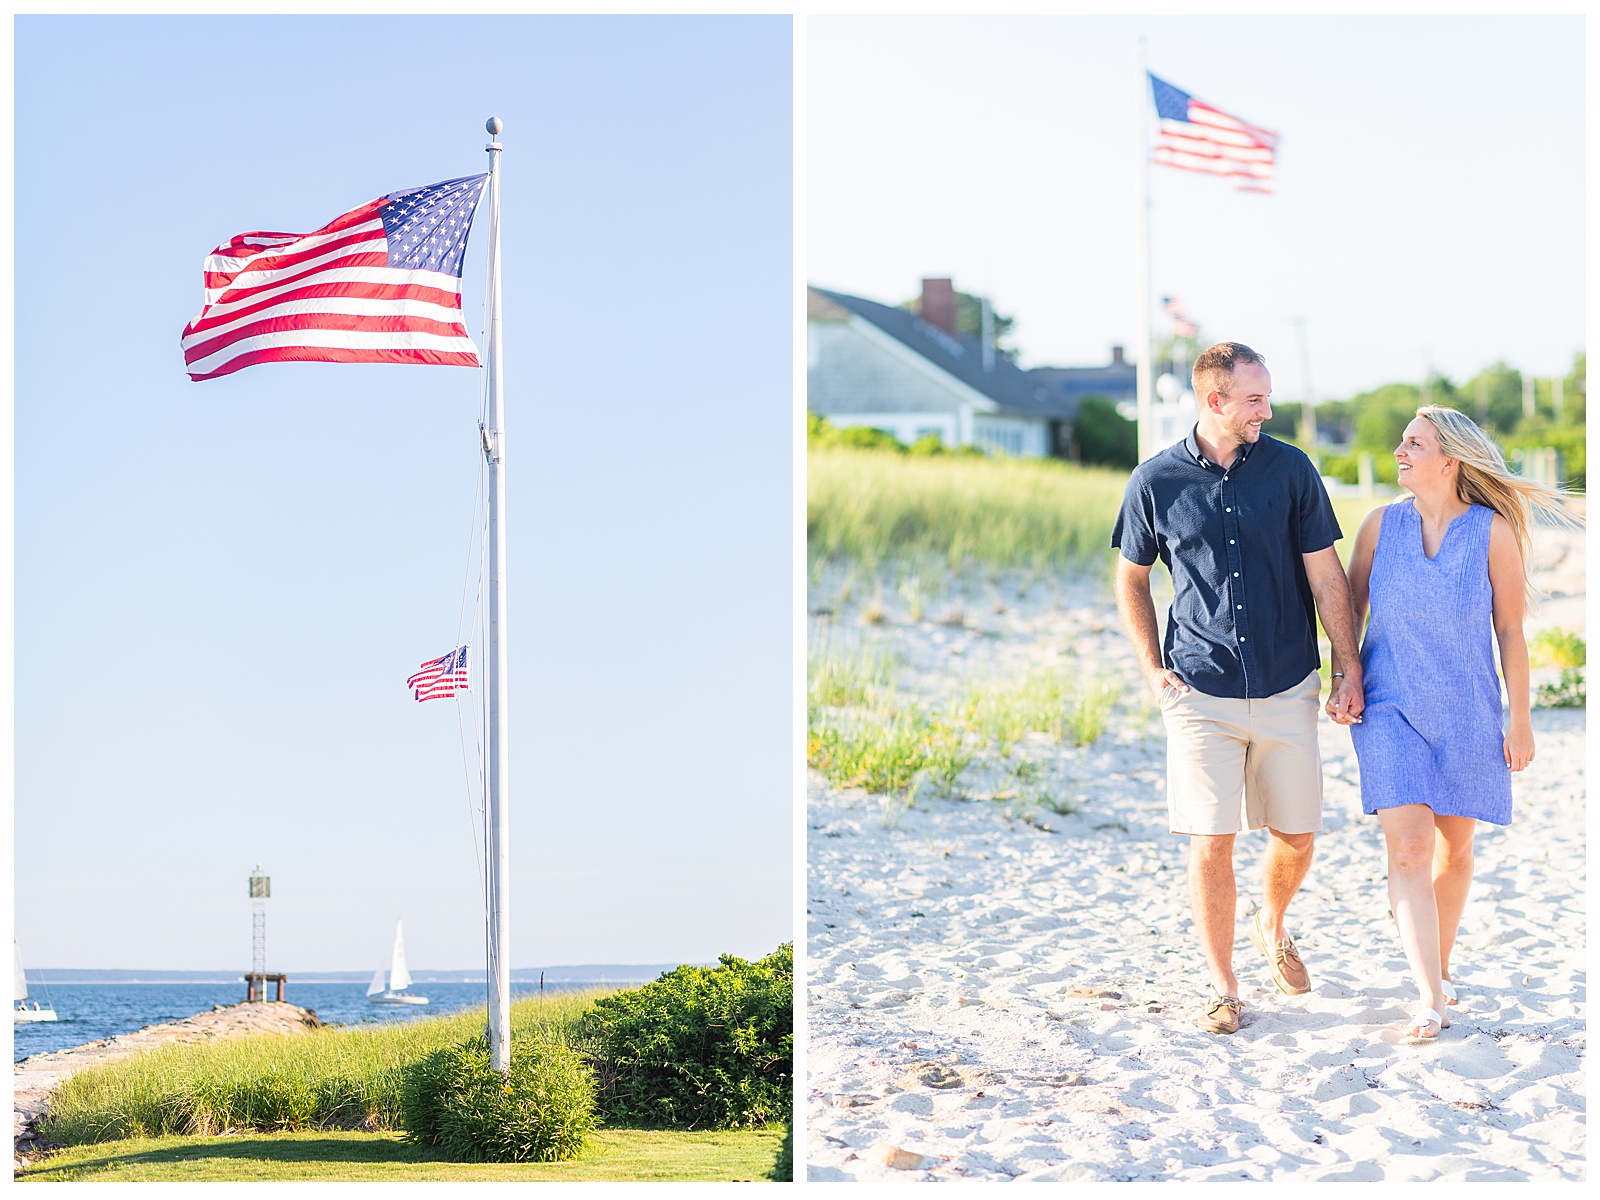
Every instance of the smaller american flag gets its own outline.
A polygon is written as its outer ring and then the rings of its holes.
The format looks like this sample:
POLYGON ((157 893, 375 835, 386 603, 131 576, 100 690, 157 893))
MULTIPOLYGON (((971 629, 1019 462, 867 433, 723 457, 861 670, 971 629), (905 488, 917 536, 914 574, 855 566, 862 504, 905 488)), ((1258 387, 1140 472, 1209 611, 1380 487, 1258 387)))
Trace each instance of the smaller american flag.
POLYGON ((1271 194, 1277 133, 1257 127, 1197 99, 1156 76, 1148 74, 1160 124, 1151 161, 1161 165, 1224 176, 1240 190, 1271 194))
POLYGON ((1163 310, 1173 318, 1175 336, 1182 338, 1193 338, 1198 332, 1198 327, 1186 318, 1181 300, 1176 297, 1169 296, 1163 298, 1163 310))
POLYGON ((413 689, 415 699, 420 702, 432 699, 449 697, 468 690, 469 671, 468 666, 470 645, 463 645, 438 658, 422 663, 419 670, 407 680, 407 686, 413 689))

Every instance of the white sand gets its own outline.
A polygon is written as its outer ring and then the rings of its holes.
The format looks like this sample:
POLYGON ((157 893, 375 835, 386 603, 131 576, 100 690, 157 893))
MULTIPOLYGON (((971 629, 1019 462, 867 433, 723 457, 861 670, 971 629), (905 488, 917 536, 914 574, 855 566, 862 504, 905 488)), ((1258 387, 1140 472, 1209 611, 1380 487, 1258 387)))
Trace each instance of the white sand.
MULTIPOLYGON (((922 798, 903 814, 858 791, 834 792, 813 772, 809 818, 807 1163, 812 1180, 1031 1179, 1577 1180, 1584 1178, 1584 714, 1571 710, 1536 710, 1537 762, 1515 780, 1516 823, 1504 830, 1480 824, 1477 871, 1455 958, 1462 1003, 1437 1046, 1397 1045, 1414 994, 1386 903, 1384 845, 1375 819, 1362 816, 1349 732, 1323 720, 1327 813, 1312 870, 1288 917, 1315 985, 1307 997, 1280 996, 1240 925, 1234 958, 1246 1006, 1243 1029, 1227 1038, 1193 1028, 1206 978, 1187 912, 1183 839, 1166 832, 1160 719, 1147 707, 1105 588, 985 587, 964 598, 965 628, 913 621, 887 585, 888 622, 864 627, 861 595, 841 606, 825 580, 812 601, 838 610, 813 624, 813 637, 874 640, 898 651, 905 685, 935 697, 967 678, 1015 678, 1040 663, 1076 663, 1125 678, 1133 698, 1090 748, 1026 747, 1048 770, 1024 787, 991 767, 962 778, 971 799, 922 798), (1025 805, 1029 790, 1083 799, 1069 817, 1025 805)), ((1543 548, 1544 584, 1567 592, 1530 622, 1582 629, 1582 543, 1570 538, 1543 548)), ((1262 833, 1239 838, 1240 916, 1254 907, 1262 833)), ((949 595, 927 604, 930 618, 957 603, 949 595)))

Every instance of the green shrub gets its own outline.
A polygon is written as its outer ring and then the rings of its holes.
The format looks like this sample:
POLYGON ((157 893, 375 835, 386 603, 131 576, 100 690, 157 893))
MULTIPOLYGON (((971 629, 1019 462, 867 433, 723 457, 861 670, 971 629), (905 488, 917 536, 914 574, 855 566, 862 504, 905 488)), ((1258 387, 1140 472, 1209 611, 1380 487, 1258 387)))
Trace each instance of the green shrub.
POLYGON ((787 1127, 772 1169, 768 1177, 770 1181, 785 1182, 793 1182, 793 1128, 792 1123, 787 1127))
POLYGON ((1549 628, 1538 633, 1529 643, 1531 665, 1535 667, 1551 666, 1570 667, 1582 667, 1586 665, 1586 642, 1582 636, 1574 631, 1561 628, 1549 628))
POLYGON ((881 428, 855 425, 836 427, 825 418, 808 411, 808 445, 828 447, 842 446, 856 449, 887 450, 902 454, 906 453, 907 447, 890 432, 881 428))
MULTIPOLYGON (((1325 455, 1320 459, 1319 470, 1321 475, 1354 485, 1359 483, 1359 453, 1345 455, 1325 455)), ((1391 453, 1371 452, 1373 456, 1373 479, 1376 484, 1397 484, 1397 463, 1391 453)))
POLYGON ((1098 464, 1131 470, 1138 462, 1137 424, 1119 415, 1112 401, 1099 395, 1087 395, 1080 400, 1073 426, 1073 435, 1078 447, 1080 460, 1085 464, 1098 464))
MULTIPOLYGON (((484 1027, 485 1009, 479 1008, 397 1024, 322 1028, 302 1033, 175 1043, 76 1073, 55 1090, 41 1131, 52 1143, 79 1144, 128 1137, 178 1135, 210 1136, 225 1130, 337 1128, 390 1129, 401 1126, 401 1096, 407 1071, 434 1053, 474 1036, 484 1027)), ((571 1044, 596 992, 516 1000, 511 1009, 512 1041, 571 1044)))
POLYGON ((1563 669, 1560 679, 1557 683, 1540 685, 1534 700, 1534 706, 1544 708, 1586 708, 1586 688, 1585 669, 1581 667, 1569 667, 1563 669))
POLYGON ((787 943, 756 963, 723 954, 716 968, 682 965, 643 987, 610 995, 597 1001, 585 1018, 591 1054, 600 1078, 599 1106, 608 1123, 685 1128, 758 1127, 789 1120, 792 1112, 793 1060, 793 946, 787 943))
POLYGON ((433 1053, 406 1071, 401 1097, 403 1126, 413 1141, 442 1148, 453 1160, 472 1162, 543 1162, 568 1160, 579 1155, 595 1125, 595 1084, 592 1070, 574 1050, 558 1043, 513 1039, 509 1076, 495 1071, 485 1040, 477 1038, 433 1053))

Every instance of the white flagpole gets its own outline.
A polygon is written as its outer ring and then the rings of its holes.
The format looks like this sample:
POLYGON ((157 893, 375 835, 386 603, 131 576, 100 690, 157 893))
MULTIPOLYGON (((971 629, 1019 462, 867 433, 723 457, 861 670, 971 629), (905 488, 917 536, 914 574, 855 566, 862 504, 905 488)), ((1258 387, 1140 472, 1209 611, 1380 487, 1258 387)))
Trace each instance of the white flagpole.
POLYGON ((1137 406, 1137 454, 1141 463, 1154 452, 1152 422, 1153 369, 1151 341, 1151 250, 1149 170, 1150 158, 1149 114, 1151 103, 1145 41, 1142 37, 1137 40, 1136 56, 1137 60, 1139 152, 1137 204, 1138 228, 1136 258, 1138 316, 1136 326, 1137 348, 1136 368, 1137 406))
POLYGON ((490 245, 487 379, 489 402, 489 422, 486 451, 488 461, 489 649, 486 657, 488 718, 487 731, 488 822, 486 855, 488 920, 488 1043, 492 1065, 504 1075, 510 1069, 509 884, 506 603, 504 505, 504 452, 503 385, 501 365, 501 281, 499 235, 499 157, 502 147, 496 139, 504 124, 496 117, 485 123, 492 140, 485 147, 490 156, 490 245))

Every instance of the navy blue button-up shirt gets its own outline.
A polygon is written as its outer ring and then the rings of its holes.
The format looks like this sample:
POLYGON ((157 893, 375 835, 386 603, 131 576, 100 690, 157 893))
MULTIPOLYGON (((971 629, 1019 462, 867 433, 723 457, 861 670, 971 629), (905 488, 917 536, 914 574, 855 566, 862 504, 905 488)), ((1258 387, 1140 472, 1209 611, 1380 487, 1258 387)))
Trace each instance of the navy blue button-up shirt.
POLYGON ((1227 698, 1264 698, 1292 688, 1319 667, 1314 602, 1301 555, 1330 547, 1342 536, 1326 492, 1312 463, 1300 449, 1263 434, 1254 445, 1240 445, 1236 461, 1227 469, 1204 458, 1192 430, 1187 438, 1137 466, 1130 478, 1110 542, 1131 562, 1148 567, 1159 558, 1171 572, 1174 590, 1163 646, 1163 663, 1201 693, 1227 698))

